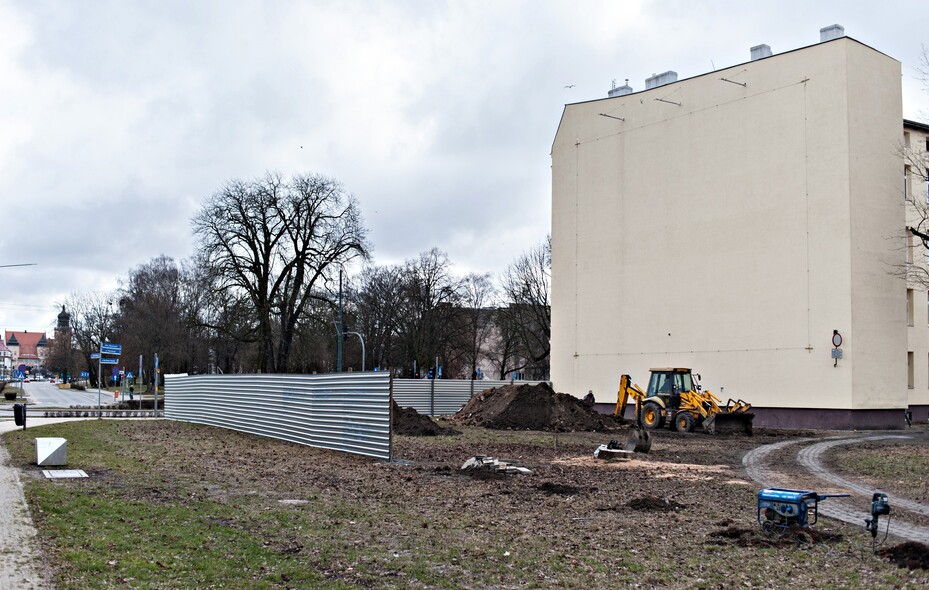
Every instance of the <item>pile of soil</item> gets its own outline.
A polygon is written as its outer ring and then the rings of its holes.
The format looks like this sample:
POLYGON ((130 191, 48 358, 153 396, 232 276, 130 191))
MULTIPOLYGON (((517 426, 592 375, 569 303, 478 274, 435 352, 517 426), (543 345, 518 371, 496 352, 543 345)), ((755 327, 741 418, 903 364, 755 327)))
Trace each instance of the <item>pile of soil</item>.
POLYGON ((878 553, 879 556, 897 565, 902 568, 915 569, 925 569, 929 570, 929 546, 915 542, 906 542, 896 546, 882 549, 878 553))
POLYGON ((417 412, 414 408, 400 408, 396 402, 393 402, 392 431, 397 434, 409 436, 439 436, 456 435, 461 433, 453 429, 441 427, 430 418, 417 412))
POLYGON ((615 430, 624 422, 611 416, 601 415, 574 396, 556 392, 547 384, 541 383, 536 385, 523 384, 506 386, 485 391, 472 399, 451 418, 461 424, 499 430, 536 430, 558 432, 593 431, 615 430))

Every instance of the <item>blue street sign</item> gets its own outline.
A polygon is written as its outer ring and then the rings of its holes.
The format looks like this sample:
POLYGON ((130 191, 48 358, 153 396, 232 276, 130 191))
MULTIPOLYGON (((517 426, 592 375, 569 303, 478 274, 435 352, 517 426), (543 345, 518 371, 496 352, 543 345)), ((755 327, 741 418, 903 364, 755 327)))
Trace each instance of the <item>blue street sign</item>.
POLYGON ((80 373, 80 377, 85 378, 89 377, 89 372, 85 371, 80 373))
POLYGON ((93 359, 98 359, 101 357, 100 353, 96 352, 90 354, 90 358, 93 359))
POLYGON ((127 372, 125 377, 131 379, 134 378, 134 374, 131 372, 127 372))
POLYGON ((104 354, 117 355, 121 355, 122 347, 120 344, 106 343, 101 343, 101 352, 104 354))
POLYGON ((24 372, 20 371, 14 371, 15 378, 18 380, 22 380, 26 377, 25 376, 24 372))
POLYGON ((109 358, 103 357, 105 358, 101 358, 99 362, 102 364, 111 364, 116 365, 119 361, 119 359, 115 358, 109 358))

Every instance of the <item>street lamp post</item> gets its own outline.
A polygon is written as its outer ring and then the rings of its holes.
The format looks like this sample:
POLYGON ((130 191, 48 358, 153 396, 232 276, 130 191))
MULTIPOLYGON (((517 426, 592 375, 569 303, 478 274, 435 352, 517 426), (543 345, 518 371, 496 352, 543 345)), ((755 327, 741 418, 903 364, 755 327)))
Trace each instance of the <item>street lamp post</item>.
POLYGON ((362 335, 358 332, 350 331, 346 331, 345 334, 352 334, 356 335, 359 339, 361 346, 362 358, 361 365, 362 373, 365 369, 365 344, 362 335))

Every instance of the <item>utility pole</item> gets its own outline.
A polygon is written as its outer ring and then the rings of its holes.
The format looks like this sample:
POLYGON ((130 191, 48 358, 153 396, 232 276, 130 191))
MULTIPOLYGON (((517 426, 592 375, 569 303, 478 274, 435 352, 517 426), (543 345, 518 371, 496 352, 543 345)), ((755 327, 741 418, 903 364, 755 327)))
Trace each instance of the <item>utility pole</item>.
POLYGON ((338 309, 337 342, 337 372, 342 373, 342 355, 343 333, 343 303, 342 280, 343 272, 340 267, 339 274, 339 290, 338 309))

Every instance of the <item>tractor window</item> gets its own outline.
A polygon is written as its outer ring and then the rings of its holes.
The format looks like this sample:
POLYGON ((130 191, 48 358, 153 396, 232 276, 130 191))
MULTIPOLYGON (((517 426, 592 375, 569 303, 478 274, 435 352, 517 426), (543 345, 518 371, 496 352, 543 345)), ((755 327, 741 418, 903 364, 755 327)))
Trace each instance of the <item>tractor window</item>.
POLYGON ((648 392, 648 396, 659 394, 667 394, 671 393, 671 383, 670 374, 662 372, 658 373, 652 373, 649 385, 648 392))
POLYGON ((675 391, 679 393, 693 390, 692 378, 690 373, 674 373, 674 379, 675 391))

